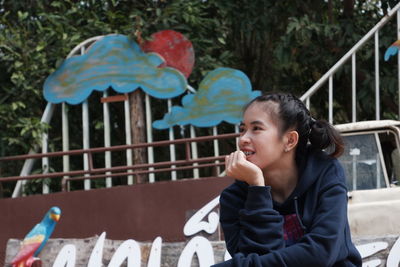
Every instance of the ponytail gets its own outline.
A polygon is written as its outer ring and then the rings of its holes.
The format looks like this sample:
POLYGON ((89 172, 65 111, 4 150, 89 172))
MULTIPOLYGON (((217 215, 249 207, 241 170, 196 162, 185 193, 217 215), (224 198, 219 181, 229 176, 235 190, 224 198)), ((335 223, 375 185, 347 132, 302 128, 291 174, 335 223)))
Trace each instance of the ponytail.
POLYGON ((315 120, 311 117, 310 123, 310 127, 309 140, 311 144, 311 148, 317 150, 321 150, 325 149, 329 152, 331 152, 329 155, 333 157, 338 157, 343 154, 344 149, 344 145, 343 140, 340 134, 331 124, 324 120, 315 120))
POLYGON ((265 104, 265 109, 272 115, 272 119, 274 119, 279 127, 282 134, 291 129, 295 129, 299 135, 299 139, 296 151, 296 163, 300 166, 306 152, 308 143, 311 143, 311 149, 320 151, 325 149, 328 154, 333 157, 338 157, 344 152, 344 144, 340 134, 331 124, 323 120, 316 120, 312 118, 310 112, 301 100, 296 97, 292 94, 282 93, 272 93, 260 96, 254 99, 244 107, 244 111, 252 104, 256 102, 265 104), (268 102, 273 102, 278 104, 278 108, 269 105, 268 102))

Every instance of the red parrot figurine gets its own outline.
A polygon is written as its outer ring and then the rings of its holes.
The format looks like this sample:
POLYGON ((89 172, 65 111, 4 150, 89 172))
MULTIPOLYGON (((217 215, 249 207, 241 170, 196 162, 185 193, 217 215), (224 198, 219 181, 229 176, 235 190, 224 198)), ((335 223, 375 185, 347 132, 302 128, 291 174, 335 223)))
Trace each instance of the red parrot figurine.
POLYGON ((50 236, 54 230, 56 224, 60 218, 61 212, 60 208, 56 207, 52 207, 46 214, 40 223, 35 226, 26 236, 22 242, 19 250, 17 254, 14 258, 11 263, 13 267, 31 267, 34 262, 38 259, 37 256, 43 248, 50 236))

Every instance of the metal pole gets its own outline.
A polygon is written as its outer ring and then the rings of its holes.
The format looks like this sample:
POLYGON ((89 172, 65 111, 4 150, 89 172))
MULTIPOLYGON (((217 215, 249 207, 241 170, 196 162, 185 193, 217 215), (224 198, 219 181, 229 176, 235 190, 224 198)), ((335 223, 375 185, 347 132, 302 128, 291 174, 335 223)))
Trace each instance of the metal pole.
POLYGON ((355 52, 352 56, 352 122, 356 122, 356 55, 355 52))
POLYGON ((328 107, 329 111, 329 123, 333 124, 333 78, 331 75, 329 78, 329 103, 328 107))
MULTIPOLYGON (((86 99, 82 104, 82 119, 83 139, 83 149, 89 149, 90 145, 89 121, 89 111, 88 102, 86 99)), ((83 156, 84 170, 89 170, 89 160, 88 156, 89 156, 86 152, 83 156)), ((84 189, 86 190, 90 190, 91 188, 91 183, 90 179, 86 179, 85 181, 84 179, 84 189)), ((90 174, 85 174, 85 176, 90 176, 90 174)))
MULTIPOLYGON (((48 135, 47 133, 43 133, 42 138, 42 153, 47 153, 48 151, 48 135)), ((47 157, 43 157, 42 160, 42 170, 43 174, 44 174, 48 173, 49 169, 49 158, 47 157)), ((49 187, 43 180, 42 189, 42 193, 44 194, 48 194, 49 192, 49 187)))
POLYGON ((375 96, 376 104, 375 102, 376 110, 376 120, 380 120, 380 101, 379 88, 380 84, 379 75, 379 32, 378 29, 375 33, 375 96))
MULTIPOLYGON (((124 102, 125 123, 125 132, 126 142, 127 146, 132 144, 131 125, 130 106, 129 101, 129 96, 124 102)), ((132 151, 132 149, 127 149, 126 153, 127 165, 130 166, 133 164, 132 151)), ((133 182, 133 175, 129 175, 127 179, 127 184, 132 186, 133 182)))
MULTIPOLYGON (((398 118, 400 121, 400 54, 399 52, 397 56, 398 62, 398 118)), ((400 10, 398 10, 397 13, 397 40, 399 40, 400 38, 400 10)))
POLYGON ((318 80, 306 93, 302 95, 300 99, 303 101, 307 98, 315 93, 325 82, 332 74, 336 72, 336 70, 344 64, 351 56, 353 54, 365 44, 372 36, 378 30, 383 27, 400 8, 400 2, 394 8, 390 10, 388 14, 381 19, 373 28, 344 55, 337 63, 318 80))
MULTIPOLYGON (((45 123, 49 124, 51 120, 54 110, 54 105, 51 103, 47 103, 46 107, 41 119, 41 123, 45 123)), ((24 163, 24 164, 19 176, 26 176, 31 172, 35 159, 27 159, 24 163)), ((23 185, 22 181, 18 181, 15 187, 13 192, 12 197, 13 198, 19 197, 22 193, 22 189, 23 185)), ((29 154, 35 154, 38 148, 37 146, 29 151, 29 154)))
MULTIPOLYGON (((152 129, 152 120, 151 107, 150 98, 148 94, 145 94, 145 99, 146 119, 147 140, 148 144, 153 142, 152 129)), ((148 161, 150 164, 154 163, 154 151, 153 147, 148 147, 148 161)), ((155 177, 154 173, 150 173, 149 176, 149 182, 151 183, 155 182, 155 177)), ((149 170, 154 170, 154 168, 149 168, 149 170)))
MULTIPOLYGON (((69 128, 68 111, 68 107, 67 105, 64 101, 62 104, 62 146, 63 152, 65 152, 69 151, 69 128)), ((68 155, 64 155, 63 158, 63 172, 69 172, 70 170, 70 156, 68 155)), ((65 181, 65 190, 69 191, 69 185, 68 180, 69 176, 65 176, 61 179, 63 179, 63 185, 65 181)))
MULTIPOLYGON (((197 144, 196 142, 191 142, 191 145, 192 159, 198 159, 198 155, 197 144)), ((196 134, 193 126, 191 124, 190 126, 190 134, 191 138, 195 138, 196 136, 196 134)), ((193 169, 193 178, 197 179, 198 177, 199 179, 199 170, 200 169, 197 168, 193 169)), ((194 162, 193 166, 197 166, 199 164, 195 163, 194 162)))
MULTIPOLYGON (((214 156, 217 157, 219 156, 219 143, 217 139, 215 139, 213 140, 214 150, 214 156)), ((218 135, 218 131, 216 126, 214 126, 213 129, 213 136, 217 136, 218 135)), ((217 172, 219 176, 220 173, 220 167, 217 167, 217 172)), ((219 160, 216 160, 215 163, 219 163, 219 160)))
MULTIPOLYGON (((176 159, 176 153, 175 146, 176 145, 172 144, 169 146, 170 150, 170 157, 171 161, 175 161, 176 159)), ((170 141, 174 140, 174 134, 173 127, 172 127, 170 128, 169 129, 169 139, 170 141)), ((177 173, 176 171, 172 171, 171 174, 171 180, 177 180, 177 173)), ((168 113, 172 112, 171 111, 172 106, 172 102, 171 99, 168 99, 168 113)), ((175 168, 175 165, 172 165, 171 168, 175 168)))
MULTIPOLYGON (((110 130, 111 132, 110 122, 109 103, 104 101, 103 106, 103 112, 104 132, 104 146, 106 147, 110 147, 111 145, 111 141, 110 130)), ((112 166, 111 161, 111 151, 105 151, 105 166, 106 168, 110 168, 112 166)), ((112 181, 111 177, 107 177, 106 180, 106 187, 112 187, 112 181)), ((108 94, 105 90, 102 97, 107 98, 108 94)), ((107 172, 106 174, 111 174, 111 172, 107 172)))

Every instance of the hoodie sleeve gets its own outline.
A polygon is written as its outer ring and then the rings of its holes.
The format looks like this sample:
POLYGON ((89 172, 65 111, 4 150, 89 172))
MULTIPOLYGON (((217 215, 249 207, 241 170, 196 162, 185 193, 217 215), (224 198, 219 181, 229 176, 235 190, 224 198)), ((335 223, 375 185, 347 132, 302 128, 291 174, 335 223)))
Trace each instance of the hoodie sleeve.
MULTIPOLYGON (((311 224, 308 228, 308 232, 295 244, 289 247, 275 246, 269 251, 263 250, 259 250, 259 243, 269 243, 271 239, 277 238, 276 234, 267 238, 265 235, 259 236, 255 247, 246 247, 246 251, 242 251, 243 246, 249 238, 249 232, 256 235, 257 228, 250 231, 241 225, 248 225, 242 222, 242 216, 236 227, 237 250, 229 250, 233 258, 228 261, 215 265, 219 267, 228 266, 258 266, 331 266, 342 257, 346 257, 348 251, 341 251, 341 244, 346 243, 344 231, 345 231, 347 222, 347 191, 343 183, 332 183, 321 189, 317 202, 317 209, 313 220, 311 224)), ((253 206, 254 210, 246 212, 256 214, 266 214, 267 207, 262 208, 253 206)), ((327 173, 328 178, 332 178, 332 175, 337 175, 335 168, 331 168, 330 174, 327 173)), ((271 218, 267 220, 269 221, 264 223, 264 227, 270 227, 271 218)), ((252 220, 261 222, 263 218, 268 217, 260 215, 259 219, 252 220)), ((262 229, 261 234, 265 233, 266 229, 262 229)), ((278 231, 276 227, 271 231, 278 231)), ((259 223, 257 227, 261 227, 261 223, 259 223)), ((229 233, 226 233, 230 240, 229 233)))
POLYGON ((249 186, 242 182, 237 181, 223 192, 220 199, 221 217, 220 221, 223 229, 228 251, 232 255, 240 252, 246 255, 255 252, 261 255, 269 253, 274 250, 279 249, 284 247, 283 230, 283 219, 281 215, 272 208, 272 200, 270 192, 270 187, 258 186, 249 186))

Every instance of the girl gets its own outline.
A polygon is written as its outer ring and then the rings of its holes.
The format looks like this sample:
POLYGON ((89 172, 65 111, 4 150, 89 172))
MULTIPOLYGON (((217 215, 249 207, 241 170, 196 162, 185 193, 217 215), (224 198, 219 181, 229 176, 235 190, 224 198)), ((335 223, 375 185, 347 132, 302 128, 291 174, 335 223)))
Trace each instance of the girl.
POLYGON ((220 221, 224 232, 227 248, 233 258, 216 266, 350 266, 362 266, 361 256, 352 242, 347 217, 347 194, 344 171, 336 159, 343 151, 343 142, 338 132, 327 122, 313 119, 302 101, 290 94, 275 93, 255 98, 245 107, 239 142, 239 150, 226 157, 226 174, 237 180, 222 192, 220 200, 220 221), (323 149, 332 153, 326 154, 323 149))

